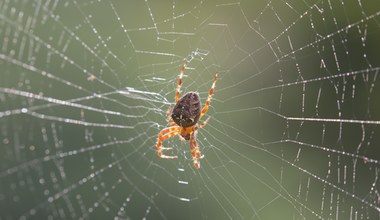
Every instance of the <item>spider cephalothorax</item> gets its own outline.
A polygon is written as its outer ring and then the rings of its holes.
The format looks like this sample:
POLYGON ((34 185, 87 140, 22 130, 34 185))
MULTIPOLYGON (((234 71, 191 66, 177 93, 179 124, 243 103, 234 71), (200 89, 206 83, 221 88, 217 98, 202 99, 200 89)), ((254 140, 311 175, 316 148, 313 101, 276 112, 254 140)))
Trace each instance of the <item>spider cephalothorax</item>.
POLYGON ((167 116, 170 127, 164 129, 159 133, 157 142, 156 146, 158 151, 158 156, 162 158, 166 158, 170 159, 177 158, 177 156, 169 156, 162 154, 162 150, 169 150, 173 148, 168 148, 162 147, 162 142, 176 135, 179 135, 190 142, 190 149, 192 154, 194 165, 197 169, 201 167, 198 160, 204 156, 200 153, 196 138, 196 133, 198 129, 204 126, 207 122, 207 120, 200 124, 197 123, 207 111, 209 107, 214 89, 218 73, 215 74, 214 80, 207 99, 205 106, 201 109, 201 104, 200 99, 198 93, 194 92, 189 92, 179 99, 179 94, 182 82, 183 73, 186 67, 186 62, 182 68, 178 81, 178 85, 176 90, 175 101, 176 103, 170 115, 170 107, 167 112, 167 116))

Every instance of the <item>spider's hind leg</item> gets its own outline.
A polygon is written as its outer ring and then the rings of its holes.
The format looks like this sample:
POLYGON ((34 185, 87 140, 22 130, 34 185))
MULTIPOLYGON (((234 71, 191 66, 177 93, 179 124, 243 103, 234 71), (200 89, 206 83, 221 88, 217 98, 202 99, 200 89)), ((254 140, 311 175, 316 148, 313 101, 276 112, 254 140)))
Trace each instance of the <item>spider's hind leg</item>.
POLYGON ((207 124, 210 119, 210 117, 207 118, 207 119, 200 124, 199 125, 198 129, 201 128, 207 124))
POLYGON ((203 116, 207 111, 209 107, 211 100, 215 87, 216 81, 218 76, 218 72, 215 73, 217 74, 215 74, 213 83, 209 92, 209 94, 204 107, 203 108, 201 112, 200 118, 204 117, 203 116))
POLYGON ((179 95, 182 83, 182 79, 184 72, 185 69, 187 64, 185 62, 183 66, 181 69, 180 75, 178 79, 178 85, 176 91, 175 99, 175 103, 177 103, 179 98, 179 95))

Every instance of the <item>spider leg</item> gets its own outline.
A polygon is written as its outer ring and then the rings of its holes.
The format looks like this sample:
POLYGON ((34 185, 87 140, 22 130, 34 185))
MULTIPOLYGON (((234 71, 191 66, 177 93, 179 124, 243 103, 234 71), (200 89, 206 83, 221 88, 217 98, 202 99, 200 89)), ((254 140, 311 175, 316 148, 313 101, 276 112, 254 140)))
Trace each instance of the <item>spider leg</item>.
POLYGON ((168 121, 169 125, 172 126, 177 126, 177 124, 176 123, 172 121, 172 119, 170 115, 171 109, 170 105, 166 113, 166 114, 168 121))
POLYGON ((201 123, 196 125, 196 126, 193 127, 193 132, 195 132, 199 129, 205 126, 209 120, 210 118, 209 116, 206 120, 201 123))
POLYGON ((190 148, 193 160, 194 165, 196 169, 199 169, 200 167, 200 163, 198 162, 198 158, 203 158, 203 155, 200 153, 198 145, 196 139, 195 132, 192 132, 191 136, 190 137, 190 148))
POLYGON ((210 118, 209 116, 207 119, 200 124, 199 125, 197 129, 201 128, 206 125, 210 118))
POLYGON ((207 111, 209 107, 211 100, 211 98, 213 94, 216 82, 218 76, 218 72, 216 72, 212 86, 209 92, 209 94, 206 102, 204 107, 203 107, 200 117, 201 119, 202 117, 207 111))
POLYGON ((183 66, 181 69, 180 75, 178 79, 178 85, 176 91, 175 99, 175 103, 177 103, 179 98, 180 89, 182 84, 182 79, 184 72, 185 69, 187 64, 185 62, 183 66))
POLYGON ((165 150, 170 150, 173 148, 162 147, 162 142, 180 133, 180 127, 170 127, 164 129, 159 133, 157 141, 156 146, 158 153, 157 152, 158 157, 169 159, 174 159, 178 157, 176 156, 169 156, 162 154, 162 151, 165 150))

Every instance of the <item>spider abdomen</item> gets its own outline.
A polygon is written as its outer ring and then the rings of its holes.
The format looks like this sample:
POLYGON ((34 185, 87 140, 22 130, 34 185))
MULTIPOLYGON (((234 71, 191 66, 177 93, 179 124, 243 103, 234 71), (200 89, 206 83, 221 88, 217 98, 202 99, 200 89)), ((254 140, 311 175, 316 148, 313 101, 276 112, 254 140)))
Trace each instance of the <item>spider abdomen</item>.
POLYGON ((179 99, 177 103, 174 107, 171 116, 174 122, 181 127, 189 127, 195 125, 198 121, 200 117, 201 111, 201 104, 200 99, 198 94, 194 92, 189 92, 179 99))

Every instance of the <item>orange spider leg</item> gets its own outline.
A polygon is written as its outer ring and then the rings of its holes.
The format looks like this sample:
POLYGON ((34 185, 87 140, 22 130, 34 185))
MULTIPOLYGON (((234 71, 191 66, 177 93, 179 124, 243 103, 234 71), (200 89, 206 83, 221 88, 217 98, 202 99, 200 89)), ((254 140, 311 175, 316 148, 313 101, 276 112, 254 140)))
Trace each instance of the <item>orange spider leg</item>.
POLYGON ((190 138, 190 145, 191 151, 193 148, 194 146, 195 153, 197 158, 201 158, 200 159, 204 157, 205 156, 200 153, 198 145, 196 141, 196 131, 206 125, 210 118, 209 116, 205 121, 200 124, 193 127, 193 130, 191 134, 191 138, 192 136, 194 140, 192 144, 192 140, 190 138))
POLYGON ((156 146, 158 153, 157 152, 158 157, 169 159, 174 159, 178 157, 176 156, 171 156, 163 155, 162 152, 164 150, 169 150, 173 149, 171 148, 162 147, 162 142, 178 134, 179 134, 181 128, 179 127, 170 127, 164 129, 159 133, 156 146))
POLYGON ((210 118, 209 116, 207 119, 200 124, 199 125, 197 129, 201 128, 206 125, 210 118))
POLYGON ((216 72, 212 86, 209 92, 209 94, 206 102, 204 107, 203 107, 200 117, 201 119, 205 113, 206 113, 209 107, 211 101, 211 97, 212 97, 216 82, 218 76, 218 72, 216 72))
POLYGON ((192 132, 191 136, 190 137, 190 148, 193 160, 194 165, 196 169, 199 169, 200 167, 200 163, 198 162, 198 158, 203 158, 203 156, 200 152, 199 149, 195 136, 195 132, 192 132))
POLYGON ((199 129, 205 126, 209 120, 210 118, 209 116, 205 121, 201 123, 196 125, 196 126, 193 127, 193 132, 195 132, 199 129))
POLYGON ((166 114, 168 121, 169 125, 172 126, 177 126, 177 124, 176 123, 172 121, 172 119, 170 115, 171 109, 171 107, 169 107, 166 113, 166 114))
POLYGON ((187 64, 185 62, 183 66, 181 69, 180 75, 178 79, 178 85, 176 91, 175 99, 175 103, 177 103, 179 98, 180 89, 182 84, 182 79, 184 72, 185 69, 187 64))
POLYGON ((194 143, 195 151, 197 158, 198 158, 202 159, 204 156, 199 150, 199 149, 196 138, 195 137, 195 133, 194 135, 194 143))

